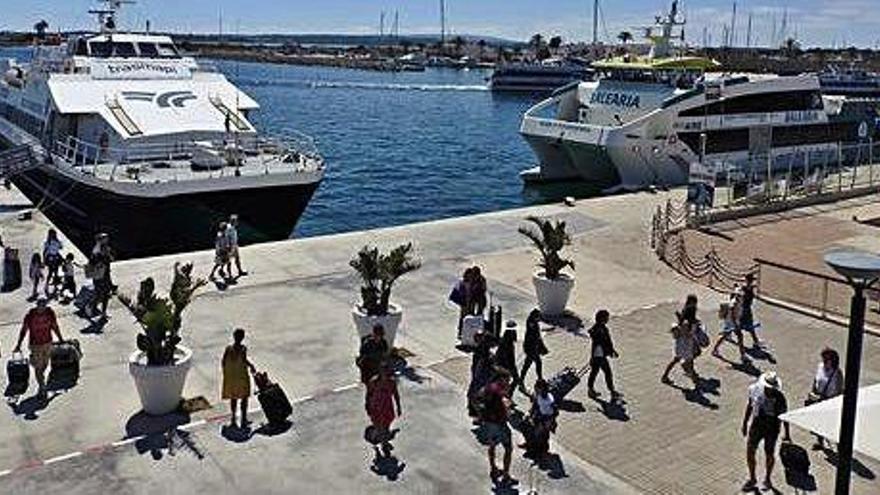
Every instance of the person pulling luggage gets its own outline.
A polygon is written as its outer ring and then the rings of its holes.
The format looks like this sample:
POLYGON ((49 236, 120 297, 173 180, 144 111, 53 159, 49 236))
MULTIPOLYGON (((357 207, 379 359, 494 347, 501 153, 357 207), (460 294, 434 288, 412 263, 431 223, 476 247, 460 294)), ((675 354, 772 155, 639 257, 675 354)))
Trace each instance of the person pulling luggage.
POLYGON ((588 332, 591 339, 590 371, 588 379, 588 397, 595 398, 600 395, 594 388, 594 383, 599 371, 603 372, 607 389, 611 395, 612 400, 620 399, 620 394, 615 390, 612 371, 610 365, 609 358, 615 358, 619 356, 613 344, 607 324, 611 316, 607 310, 602 309, 595 314, 595 322, 588 332))
POLYGON ((529 419, 531 427, 525 437, 525 443, 519 446, 526 449, 526 455, 539 462, 549 454, 549 443, 551 434, 556 431, 558 411, 556 400, 552 393, 548 384, 545 380, 538 378, 534 386, 534 394, 529 395, 532 401, 529 419))
POLYGON ((54 333, 60 343, 64 341, 54 312, 48 305, 48 299, 44 296, 38 296, 35 307, 28 311, 24 319, 14 352, 19 354, 25 335, 29 338, 30 362, 34 370, 36 379, 39 387, 37 396, 44 399, 47 395, 45 373, 50 361, 52 342, 52 334, 54 333))
POLYGON ((251 394, 251 385, 248 370, 256 374, 256 368, 249 360, 247 356, 247 348, 243 343, 245 336, 245 329, 238 328, 233 331, 233 343, 226 347, 221 361, 223 381, 222 386, 222 399, 230 401, 231 418, 230 427, 236 427, 236 406, 240 402, 241 416, 241 427, 246 428, 249 423, 247 419, 248 399, 251 394))

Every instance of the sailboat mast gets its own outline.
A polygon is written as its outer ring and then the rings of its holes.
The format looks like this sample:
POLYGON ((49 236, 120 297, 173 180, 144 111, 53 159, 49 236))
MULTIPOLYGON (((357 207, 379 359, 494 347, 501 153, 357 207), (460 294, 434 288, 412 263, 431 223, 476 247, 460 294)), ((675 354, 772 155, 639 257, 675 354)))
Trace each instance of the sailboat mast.
POLYGON ((592 44, 597 46, 598 40, 598 27, 599 5, 599 0, 594 0, 593 9, 593 22, 592 31, 593 29, 592 44))

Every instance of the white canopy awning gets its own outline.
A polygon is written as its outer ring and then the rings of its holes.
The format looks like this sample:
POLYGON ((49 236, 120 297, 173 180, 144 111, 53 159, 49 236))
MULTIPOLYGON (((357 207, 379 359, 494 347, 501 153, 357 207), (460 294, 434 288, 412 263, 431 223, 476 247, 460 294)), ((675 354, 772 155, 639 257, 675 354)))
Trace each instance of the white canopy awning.
MULTIPOLYGON (((875 459, 880 460, 880 383, 871 386, 859 388, 858 405, 854 445, 854 450, 875 459)), ((815 433, 833 441, 837 443, 839 436, 839 430, 842 405, 842 395, 834 398, 805 407, 793 410, 781 416, 781 419, 815 433)))
POLYGON ((48 82, 54 106, 60 114, 99 114, 125 139, 133 133, 126 131, 126 120, 131 123, 145 136, 202 131, 224 132, 226 124, 226 111, 232 111, 241 116, 238 112, 259 108, 258 104, 251 98, 239 90, 220 74, 200 74, 190 79, 114 80, 98 80, 78 75, 53 75, 48 82))

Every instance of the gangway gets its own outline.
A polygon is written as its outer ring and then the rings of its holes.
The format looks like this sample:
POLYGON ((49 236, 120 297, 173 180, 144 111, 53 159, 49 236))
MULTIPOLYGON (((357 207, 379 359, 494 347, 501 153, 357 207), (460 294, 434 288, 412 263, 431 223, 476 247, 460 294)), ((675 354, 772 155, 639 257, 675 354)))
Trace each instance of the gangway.
POLYGON ((21 145, 16 147, 0 152, 0 180, 6 180, 20 173, 39 167, 40 163, 36 158, 30 145, 21 145))

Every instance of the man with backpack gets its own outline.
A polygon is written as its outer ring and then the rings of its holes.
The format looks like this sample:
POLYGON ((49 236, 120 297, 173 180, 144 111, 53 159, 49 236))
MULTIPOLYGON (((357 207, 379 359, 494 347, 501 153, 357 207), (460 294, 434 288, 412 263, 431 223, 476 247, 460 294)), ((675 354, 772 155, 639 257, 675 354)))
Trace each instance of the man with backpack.
POLYGON ((52 334, 54 333, 59 341, 63 341, 55 313, 48 305, 48 300, 44 295, 37 298, 37 305, 28 312, 24 319, 17 344, 14 350, 15 354, 20 352, 25 336, 29 336, 30 362, 34 370, 39 388, 38 397, 46 398, 45 372, 49 364, 52 344, 52 334))

